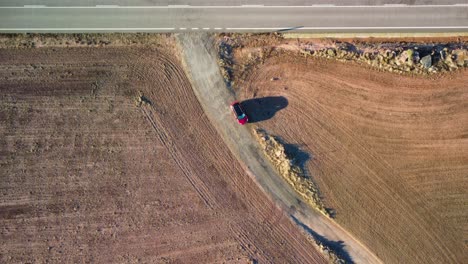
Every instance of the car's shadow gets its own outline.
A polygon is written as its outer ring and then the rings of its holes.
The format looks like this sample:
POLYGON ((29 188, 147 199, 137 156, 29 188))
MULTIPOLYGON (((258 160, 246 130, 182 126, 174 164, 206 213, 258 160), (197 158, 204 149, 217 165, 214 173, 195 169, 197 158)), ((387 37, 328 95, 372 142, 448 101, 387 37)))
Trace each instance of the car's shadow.
POLYGON ((270 96, 268 97, 254 98, 242 101, 241 106, 244 110, 249 118, 249 123, 253 123, 262 121, 267 120, 273 117, 279 110, 283 109, 288 106, 288 101, 285 97, 281 96, 270 96))

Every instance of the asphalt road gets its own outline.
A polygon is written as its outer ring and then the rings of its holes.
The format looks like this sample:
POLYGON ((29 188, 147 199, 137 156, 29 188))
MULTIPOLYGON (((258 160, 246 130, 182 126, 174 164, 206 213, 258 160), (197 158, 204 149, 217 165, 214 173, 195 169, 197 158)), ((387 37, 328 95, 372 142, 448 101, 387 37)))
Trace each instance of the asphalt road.
POLYGON ((11 6, 22 7, 26 5, 67 6, 84 6, 107 5, 134 6, 156 6, 179 5, 206 6, 229 6, 252 5, 281 6, 299 6, 322 5, 326 4, 330 5, 347 6, 366 5, 371 6, 375 5, 396 4, 419 5, 447 5, 468 3, 468 0, 345 0, 347 1, 339 0, 0 0, 0 6, 11 6))
POLYGON ((279 30, 303 32, 468 32, 468 5, 448 5, 438 6, 428 5, 426 6, 330 6, 271 7, 261 6, 257 7, 241 6, 220 7, 184 6, 167 7, 157 6, 135 7, 116 7, 110 6, 88 7, 0 7, 0 32, 124 32, 169 32, 192 31, 245 31, 266 32, 279 30))

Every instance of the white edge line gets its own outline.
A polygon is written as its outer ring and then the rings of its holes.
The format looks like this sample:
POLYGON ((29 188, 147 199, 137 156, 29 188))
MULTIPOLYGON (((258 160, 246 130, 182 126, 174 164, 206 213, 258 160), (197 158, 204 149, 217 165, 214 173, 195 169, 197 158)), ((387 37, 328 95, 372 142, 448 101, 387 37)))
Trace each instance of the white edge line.
POLYGON ((426 27, 422 26, 424 27, 282 27, 260 28, 226 28, 226 30, 285 30, 287 29, 296 30, 321 29, 468 29, 468 26, 443 26, 429 27, 431 26, 426 27))
MULTIPOLYGON (((200 9, 215 9, 238 8, 253 8, 257 7, 270 8, 392 8, 390 7, 411 8, 416 7, 421 8, 428 7, 426 8, 443 7, 468 6, 468 4, 454 4, 450 5, 391 5, 369 6, 357 5, 359 6, 321 5, 297 6, 262 6, 258 5, 236 6, 198 6, 180 5, 158 6, 123 6, 103 5, 99 8, 109 8, 132 9, 146 9, 150 8, 155 9, 181 8, 200 9)), ((33 8, 62 9, 85 9, 96 8, 96 6, 62 6, 64 7, 55 6, 29 5, 23 6, 0 6, 0 9, 16 9, 33 8)))
POLYGON ((53 30, 61 31, 65 31, 90 30, 90 31, 95 30, 117 30, 121 31, 140 30, 175 30, 175 28, 21 28, 17 29, 11 28, 0 28, 0 31, 55 31, 53 30))
MULTIPOLYGON (((119 30, 123 31, 136 30, 176 30, 176 28, 0 28, 0 31, 40 31, 55 30, 60 31, 89 30, 119 30)), ((441 26, 437 27, 304 27, 291 29, 293 30, 297 30, 330 29, 468 29, 468 26, 441 26)), ((292 27, 268 27, 263 28, 225 28, 225 30, 284 30, 294 28, 292 27)), ((217 30, 223 29, 221 28, 214 28, 217 30)), ((196 30, 199 28, 190 28, 196 30)), ((183 27, 179 29, 184 29, 183 27)))

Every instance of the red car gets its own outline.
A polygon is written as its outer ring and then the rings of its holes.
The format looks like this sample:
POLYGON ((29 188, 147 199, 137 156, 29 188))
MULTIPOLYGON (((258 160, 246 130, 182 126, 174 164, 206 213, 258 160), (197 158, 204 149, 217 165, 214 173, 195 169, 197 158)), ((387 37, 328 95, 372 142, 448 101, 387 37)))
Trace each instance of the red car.
POLYGON ((248 118, 238 101, 236 101, 232 103, 230 107, 234 114, 239 124, 243 125, 247 123, 248 122, 248 118))

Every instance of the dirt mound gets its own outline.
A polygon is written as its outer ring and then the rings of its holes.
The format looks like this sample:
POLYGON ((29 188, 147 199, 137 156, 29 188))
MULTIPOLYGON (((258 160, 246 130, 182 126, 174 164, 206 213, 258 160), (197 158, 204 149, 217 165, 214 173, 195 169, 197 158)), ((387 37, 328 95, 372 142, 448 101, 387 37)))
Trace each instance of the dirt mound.
POLYGON ((403 45, 396 44, 390 45, 369 45, 356 45, 349 43, 331 43, 329 47, 321 49, 314 49, 313 45, 306 43, 300 45, 300 52, 307 56, 312 56, 321 57, 329 59, 335 59, 339 61, 354 61, 368 64, 377 69, 391 72, 400 73, 429 74, 440 72, 451 71, 461 68, 468 67, 468 44, 464 43, 434 44, 421 44, 411 43, 403 45))
MULTIPOLYGON (((305 56, 317 57, 342 61, 350 61, 368 65, 379 70, 392 72, 401 74, 406 73, 424 75, 433 74, 441 72, 454 71, 458 69, 468 67, 468 42, 465 40, 453 41, 445 43, 431 41, 431 39, 425 39, 426 42, 406 42, 402 39, 398 42, 365 42, 361 40, 342 41, 329 39, 325 40, 316 39, 312 40, 296 41, 292 39, 283 39, 280 34, 241 35, 237 34, 220 34, 217 43, 220 55, 219 64, 228 82, 234 81, 234 73, 244 75, 257 65, 262 63, 271 55, 287 52, 299 53, 305 56), (242 52, 242 61, 236 61, 234 52, 242 52)), ((242 79, 246 76, 239 76, 237 78, 242 79)))
POLYGON ((324 206, 319 194, 318 190, 311 178, 307 177, 302 169, 296 164, 295 159, 291 154, 286 152, 284 144, 279 141, 280 140, 268 134, 263 129, 254 129, 253 132, 260 143, 264 152, 276 168, 281 176, 285 179, 287 183, 291 185, 309 204, 311 206, 326 216, 330 217, 329 213, 324 206))

